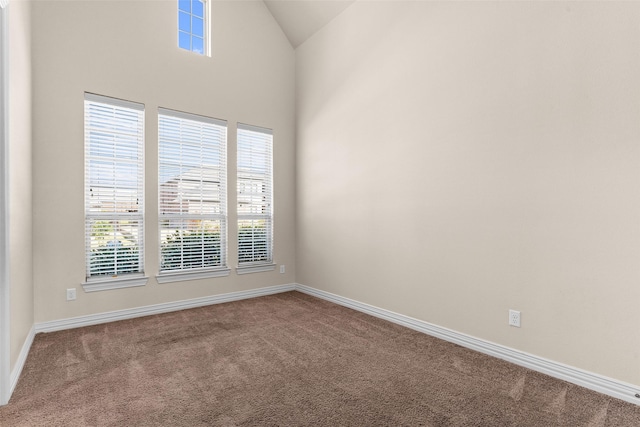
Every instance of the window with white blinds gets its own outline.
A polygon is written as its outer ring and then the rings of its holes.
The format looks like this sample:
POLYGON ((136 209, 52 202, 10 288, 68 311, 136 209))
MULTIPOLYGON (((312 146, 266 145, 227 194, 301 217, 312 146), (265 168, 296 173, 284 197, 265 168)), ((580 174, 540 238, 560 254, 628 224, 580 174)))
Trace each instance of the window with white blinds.
POLYGON ((108 279, 128 275, 141 274, 144 269, 144 172, 143 161, 144 139, 144 105, 86 93, 84 101, 85 177, 85 226, 86 248, 86 279, 108 279))
MULTIPOLYGON (((159 109, 159 156, 160 260, 160 282, 162 273, 183 272, 195 273, 216 270, 229 271, 226 267, 227 228, 226 173, 226 154, 227 126, 225 121, 166 109, 159 109)), ((221 274, 210 274, 201 277, 209 277, 221 274)))
POLYGON ((237 272, 263 271, 259 265, 272 265, 273 231, 272 159, 272 149, 273 139, 272 130, 239 123, 237 133, 237 175, 238 243, 238 263, 239 267, 259 266, 258 269, 237 272))

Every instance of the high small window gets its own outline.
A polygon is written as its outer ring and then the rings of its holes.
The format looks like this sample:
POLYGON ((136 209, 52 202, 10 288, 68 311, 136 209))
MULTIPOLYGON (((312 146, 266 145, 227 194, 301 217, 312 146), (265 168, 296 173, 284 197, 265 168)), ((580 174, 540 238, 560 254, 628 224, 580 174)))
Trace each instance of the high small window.
POLYGON ((273 139, 271 130, 243 124, 238 124, 237 143, 237 187, 238 231, 238 274, 271 270, 275 268, 273 261, 273 206, 272 183, 272 147, 273 139))
POLYGON ((209 25, 208 0, 178 0, 178 47, 203 55, 209 55, 209 25))
MULTIPOLYGON (((144 106, 137 103, 85 93, 84 107, 85 171, 85 208, 86 274, 87 280, 113 281, 142 274, 144 267, 144 169, 143 162, 144 140, 144 106)), ((144 284, 139 281, 130 281, 129 285, 84 286, 87 291, 144 284)))
POLYGON ((226 121, 159 108, 159 188, 161 265, 158 281, 162 282, 227 275, 229 270, 226 266, 227 229, 226 176, 226 144, 227 130, 226 121))

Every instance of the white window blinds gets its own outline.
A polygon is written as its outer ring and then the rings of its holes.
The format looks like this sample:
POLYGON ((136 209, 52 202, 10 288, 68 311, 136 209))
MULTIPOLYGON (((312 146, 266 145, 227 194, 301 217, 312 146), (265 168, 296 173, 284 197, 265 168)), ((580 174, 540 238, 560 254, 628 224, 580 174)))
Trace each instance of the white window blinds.
POLYGON ((144 183, 143 153, 144 145, 144 105, 136 103, 85 93, 84 108, 85 170, 85 225, 86 247, 86 274, 88 279, 94 278, 117 277, 124 274, 142 273, 144 266, 144 183))
POLYGON ((273 231, 272 158, 272 145, 273 139, 271 130, 238 123, 237 139, 237 171, 238 247, 238 260, 239 266, 272 262, 273 231))
POLYGON ((206 117, 159 108, 159 186, 161 266, 160 272, 170 272, 207 270, 226 266, 227 219, 226 196, 226 149, 227 131, 226 122, 206 117))

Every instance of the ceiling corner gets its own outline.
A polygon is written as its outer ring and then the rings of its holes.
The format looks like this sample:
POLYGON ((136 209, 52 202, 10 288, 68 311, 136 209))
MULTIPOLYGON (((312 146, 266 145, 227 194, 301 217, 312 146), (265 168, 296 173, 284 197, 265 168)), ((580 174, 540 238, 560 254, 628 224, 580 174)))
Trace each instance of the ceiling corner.
POLYGON ((356 0, 334 0, 330 1, 324 0, 263 0, 268 9, 271 13, 276 21, 280 26, 293 47, 296 48, 350 6, 356 0))

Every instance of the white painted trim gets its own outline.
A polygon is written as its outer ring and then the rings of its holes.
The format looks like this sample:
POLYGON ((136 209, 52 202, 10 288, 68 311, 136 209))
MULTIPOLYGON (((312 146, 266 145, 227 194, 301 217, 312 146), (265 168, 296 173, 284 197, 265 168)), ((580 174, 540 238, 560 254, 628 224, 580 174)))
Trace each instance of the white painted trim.
POLYGON ((306 294, 320 298, 409 328, 459 345, 542 373, 633 404, 640 405, 640 386, 630 384, 613 379, 513 349, 502 345, 487 341, 403 315, 330 293, 303 285, 297 283, 296 290, 306 294))
POLYGON ((273 271, 275 270, 276 264, 274 263, 269 263, 267 264, 250 265, 240 266, 236 267, 236 274, 240 275, 242 274, 246 274, 262 272, 273 271))
POLYGON ((137 276, 125 276, 117 278, 101 279, 94 279, 81 283, 82 286, 85 292, 93 292, 133 287, 144 286, 148 283, 148 277, 135 275, 137 276))
POLYGON ((268 128, 261 127, 247 124, 238 122, 237 125, 237 129, 240 130, 244 130, 253 132, 266 134, 272 136, 273 136, 273 130, 268 128))
POLYGON ((156 277, 157 282, 161 284, 182 281, 194 280, 206 278, 224 277, 230 275, 230 268, 221 268, 220 269, 189 271, 188 270, 176 272, 160 272, 156 277))
POLYGON ((10 309, 9 236, 9 166, 8 158, 9 154, 9 83, 8 79, 9 65, 9 46, 8 42, 9 24, 7 2, 3 2, 3 6, 0 10, 0 69, 0 127, 3 131, 0 135, 0 405, 7 404, 11 395, 10 376, 11 365, 10 338, 10 309))
POLYGON ((201 122, 227 128, 228 120, 219 119, 207 116, 200 115, 161 107, 158 107, 158 115, 162 115, 180 119, 201 122))
POLYGON ((132 101, 101 95, 88 92, 85 92, 83 100, 96 103, 104 103, 118 107, 131 109, 139 111, 144 112, 145 108, 144 104, 132 101))
POLYGON ((640 387, 566 365, 471 336, 390 311, 324 291, 299 284, 288 284, 237 292, 154 305, 53 321, 37 323, 27 339, 20 356, 20 360, 11 376, 13 387, 19 375, 17 368, 21 370, 33 338, 33 333, 56 331, 169 312, 275 294, 294 290, 356 310, 462 346, 548 375, 639 406, 640 400, 635 394, 640 393, 640 387))
POLYGON ((23 369, 26 362, 27 358, 35 337, 35 326, 32 326, 31 330, 26 338, 18 357, 15 365, 11 373, 10 395, 12 394, 17 384, 21 373, 23 369))
POLYGON ((151 315, 228 302, 292 291, 296 289, 296 284, 287 284, 235 292, 192 299, 114 311, 45 322, 35 323, 35 333, 46 332, 50 332, 87 326, 134 318, 151 315))

